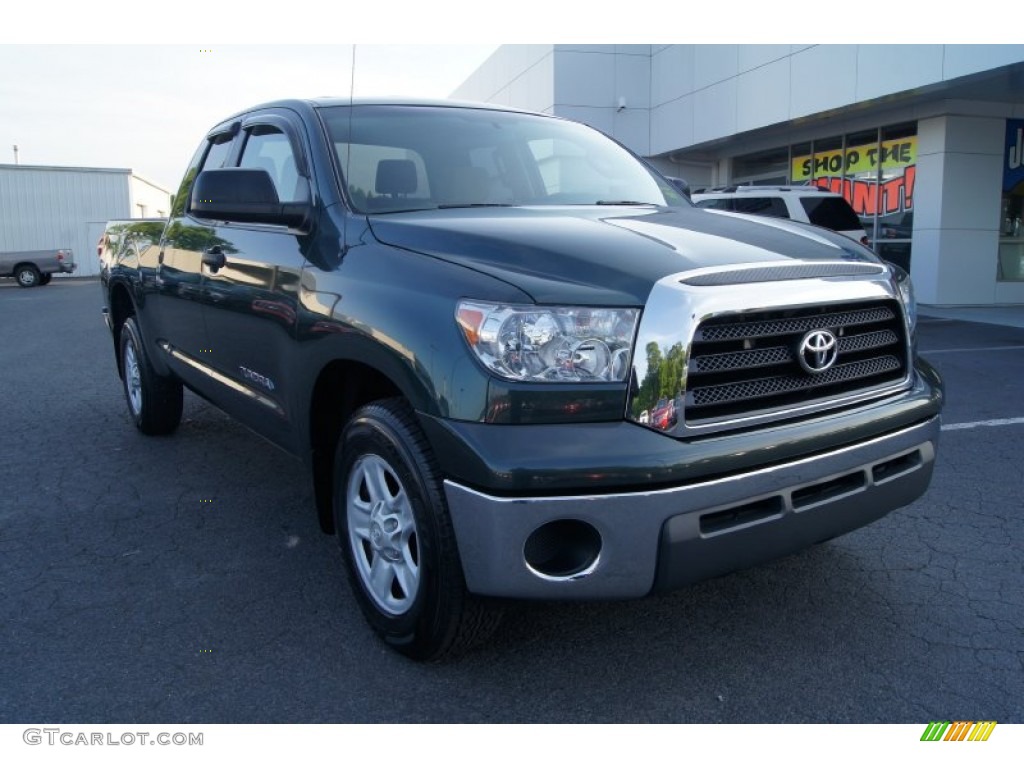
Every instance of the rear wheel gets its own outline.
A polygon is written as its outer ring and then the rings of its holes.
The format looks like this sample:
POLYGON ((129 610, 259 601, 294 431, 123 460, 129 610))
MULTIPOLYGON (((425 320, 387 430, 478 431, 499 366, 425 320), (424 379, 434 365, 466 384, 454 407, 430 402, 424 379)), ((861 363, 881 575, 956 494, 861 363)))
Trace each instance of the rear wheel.
POLYGON ((40 276, 39 283, 41 285, 45 285, 49 284, 52 278, 52 273, 45 273, 40 276))
POLYGON ((450 517, 445 502, 440 475, 428 444, 410 408, 401 398, 373 402, 357 411, 343 432, 336 451, 334 501, 335 524, 353 591, 368 622, 385 641, 404 654, 423 661, 458 655, 489 637, 500 622, 500 607, 467 592, 450 517))
POLYGON ((172 433, 180 423, 183 405, 183 392, 181 383, 169 377, 159 376, 148 362, 134 316, 125 320, 120 333, 120 353, 124 389, 129 410, 138 429, 148 435, 160 435, 172 433))
POLYGON ((23 265, 19 265, 16 270, 14 275, 18 285, 24 288, 34 287, 40 283, 40 273, 34 265, 28 264, 23 265))

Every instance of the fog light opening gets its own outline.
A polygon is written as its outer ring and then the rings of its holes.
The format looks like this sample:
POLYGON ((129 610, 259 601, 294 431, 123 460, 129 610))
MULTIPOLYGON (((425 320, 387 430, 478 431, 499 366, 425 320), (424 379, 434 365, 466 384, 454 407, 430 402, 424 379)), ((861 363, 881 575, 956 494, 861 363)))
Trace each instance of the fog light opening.
POLYGON ((602 539, 595 527, 588 523, 578 520, 564 519, 549 522, 539 527, 530 534, 524 545, 524 559, 529 569, 536 575, 549 580, 569 580, 582 577, 592 572, 598 561, 602 546, 602 539))

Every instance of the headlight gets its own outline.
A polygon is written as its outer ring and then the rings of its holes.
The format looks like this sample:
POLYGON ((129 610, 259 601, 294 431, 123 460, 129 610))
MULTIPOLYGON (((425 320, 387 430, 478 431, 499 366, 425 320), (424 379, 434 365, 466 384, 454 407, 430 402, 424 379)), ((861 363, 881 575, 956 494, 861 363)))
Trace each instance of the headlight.
POLYGON ((456 319, 473 352, 488 369, 502 377, 518 381, 553 382, 625 382, 629 376, 632 346, 639 309, 518 306, 462 300, 457 306, 456 319))
POLYGON ((890 263, 890 268, 893 274, 893 281, 898 291, 906 312, 911 335, 915 332, 916 327, 917 313, 916 300, 914 294, 912 282, 909 274, 899 266, 890 263))

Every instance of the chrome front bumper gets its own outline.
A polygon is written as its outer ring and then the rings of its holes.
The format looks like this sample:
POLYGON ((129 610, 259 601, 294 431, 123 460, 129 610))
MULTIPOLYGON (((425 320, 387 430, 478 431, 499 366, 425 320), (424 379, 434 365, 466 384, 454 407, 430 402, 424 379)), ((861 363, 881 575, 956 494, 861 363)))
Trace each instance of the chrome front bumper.
POLYGON ((941 421, 936 417, 912 427, 837 450, 749 472, 668 489, 616 494, 517 498, 491 496, 446 480, 445 490, 469 591, 477 594, 517 598, 572 599, 633 598, 775 559, 863 526, 922 496, 931 478, 941 421), (539 574, 528 565, 523 549, 536 528, 557 520, 581 520, 596 529, 601 540, 599 556, 578 574, 555 576, 539 574))

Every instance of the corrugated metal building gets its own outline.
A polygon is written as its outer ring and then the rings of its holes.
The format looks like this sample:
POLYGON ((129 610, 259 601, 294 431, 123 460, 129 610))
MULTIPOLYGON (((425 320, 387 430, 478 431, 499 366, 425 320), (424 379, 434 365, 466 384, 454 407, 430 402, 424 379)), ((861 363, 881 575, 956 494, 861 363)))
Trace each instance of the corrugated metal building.
POLYGON ((170 208, 171 192, 134 174, 131 169, 12 165, 0 165, 0 252, 65 248, 73 249, 77 265, 76 275, 93 275, 99 272, 96 244, 108 220, 166 216, 170 208))

